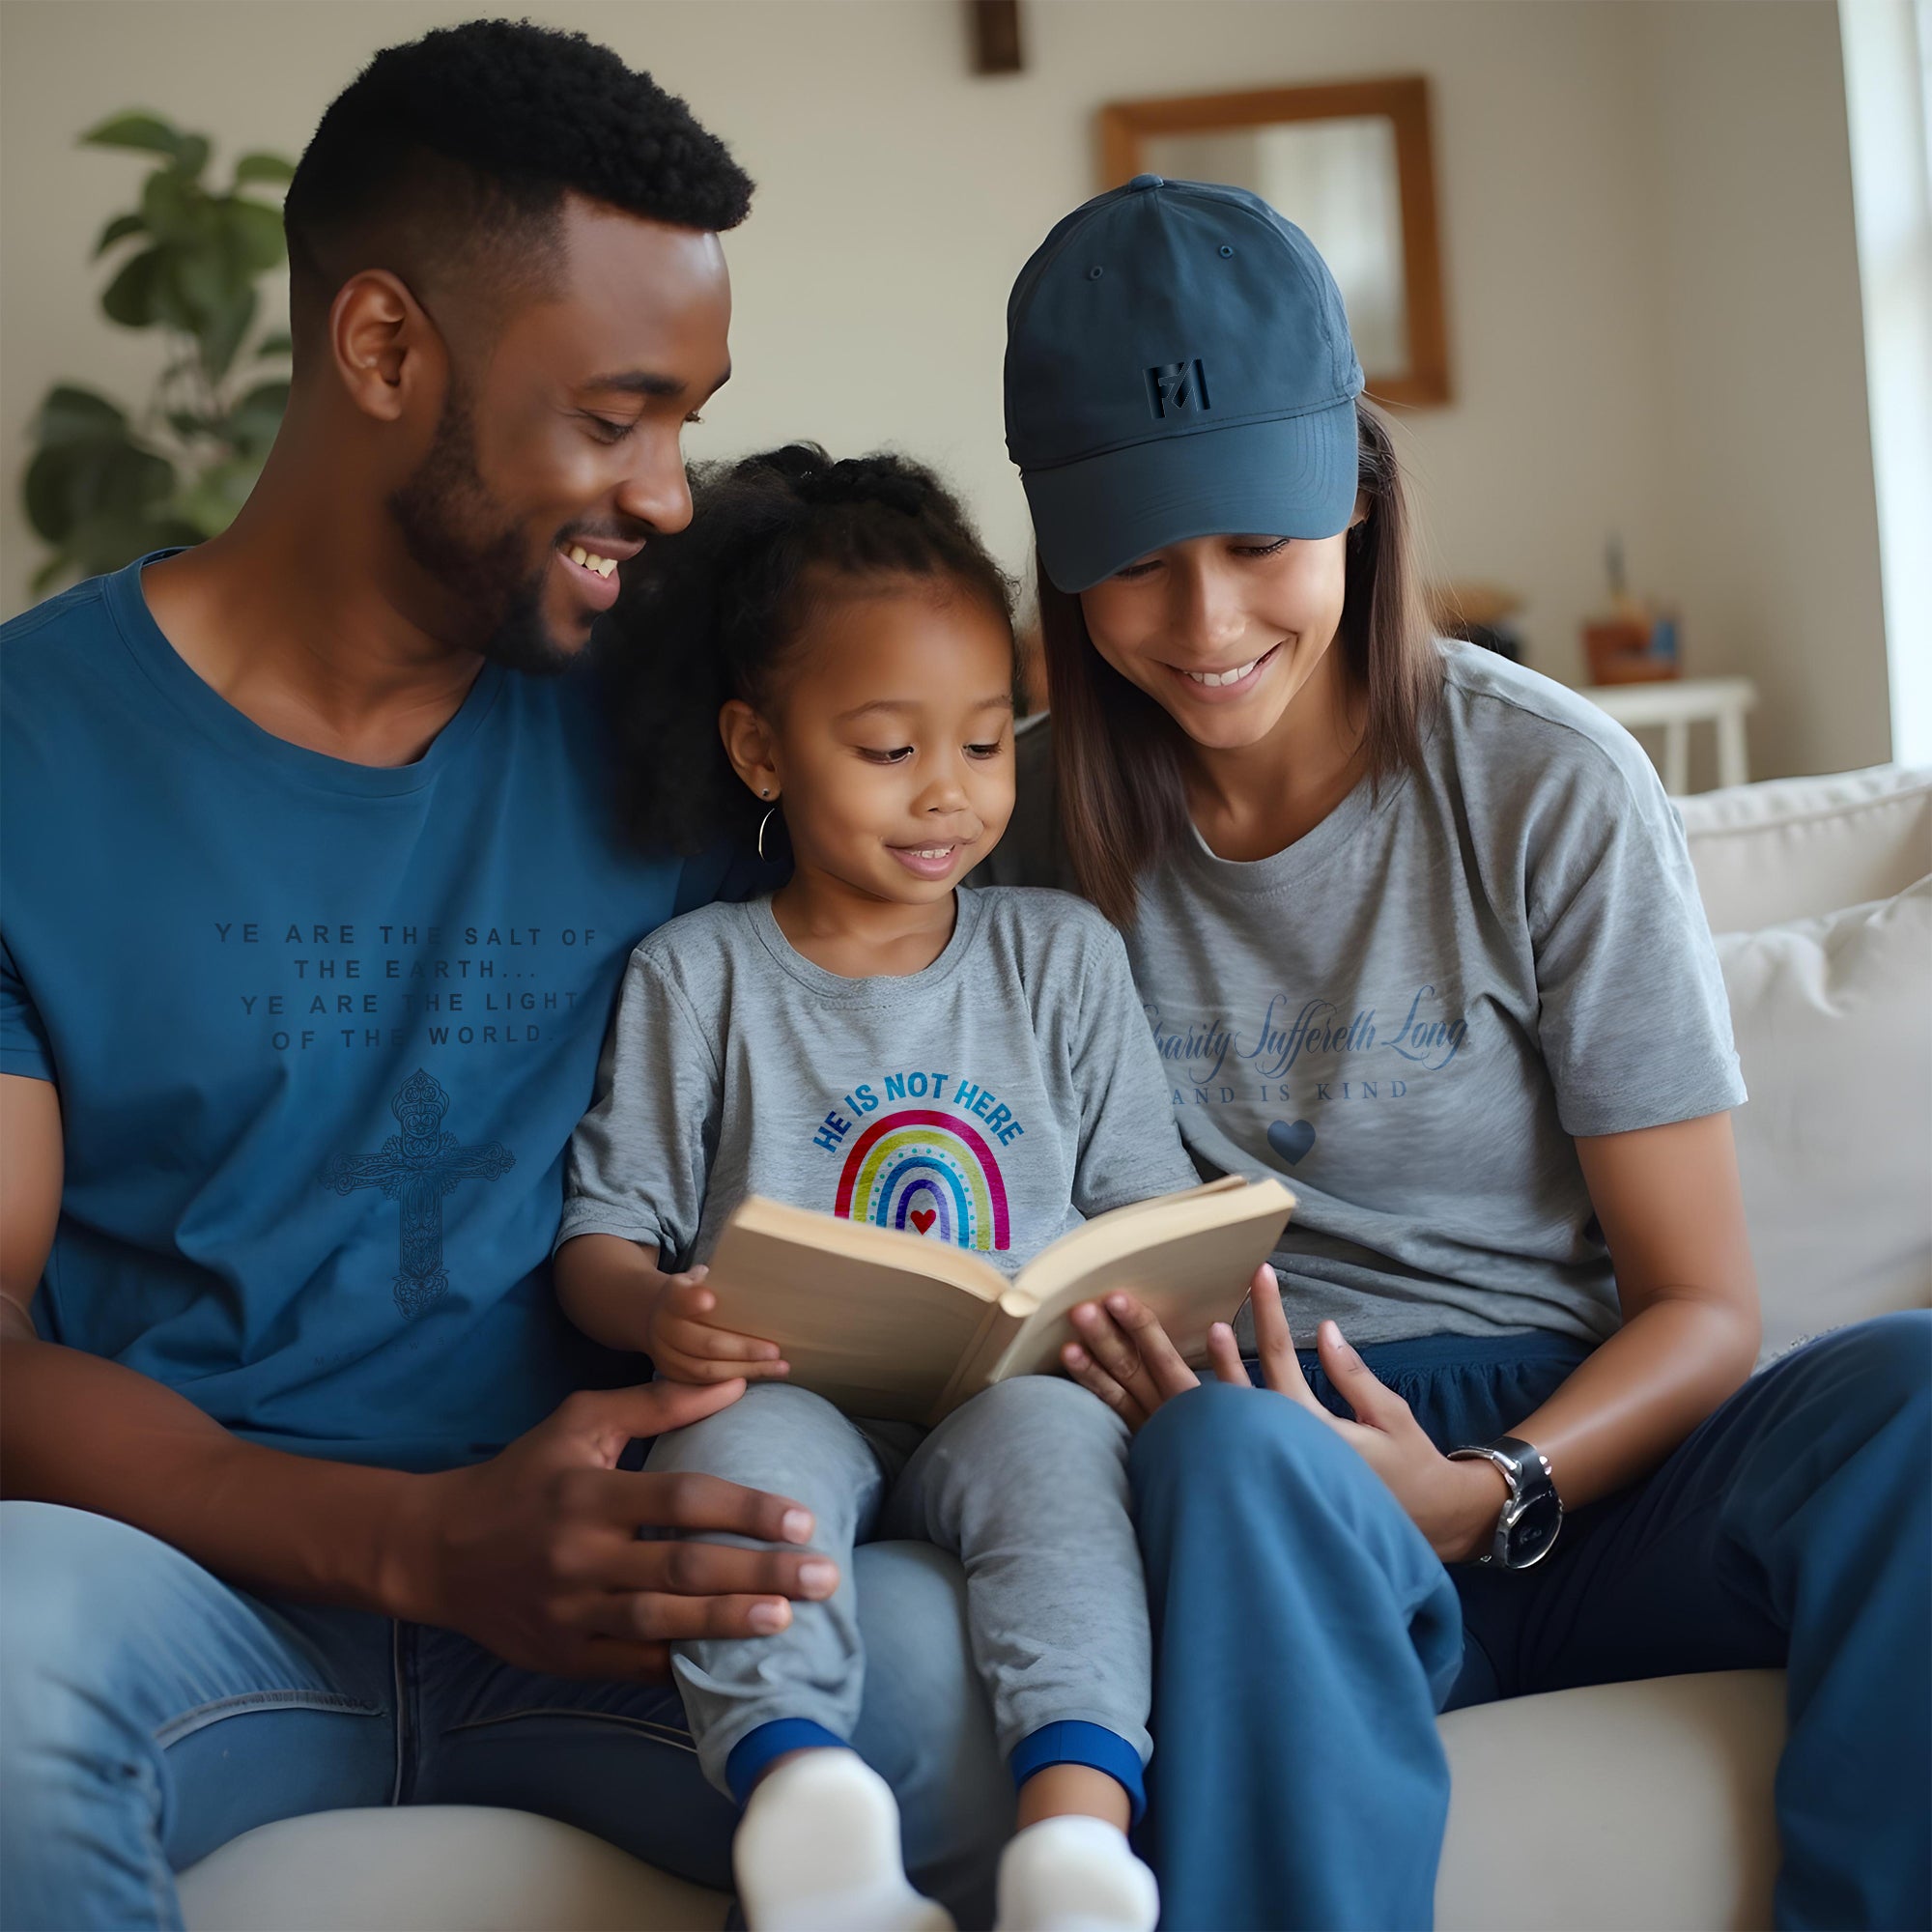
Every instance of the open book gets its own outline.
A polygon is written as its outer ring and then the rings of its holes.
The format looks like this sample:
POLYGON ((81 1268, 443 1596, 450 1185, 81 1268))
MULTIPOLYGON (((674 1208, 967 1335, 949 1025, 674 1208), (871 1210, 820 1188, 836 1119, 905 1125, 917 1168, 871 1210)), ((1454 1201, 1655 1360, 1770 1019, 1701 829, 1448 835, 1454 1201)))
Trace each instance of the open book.
POLYGON ((789 1381, 819 1393, 851 1414, 933 1424, 980 1390, 1014 1375, 1055 1372, 1061 1347, 1074 1336, 1066 1313, 1078 1303, 1122 1289, 1149 1303, 1187 1360, 1202 1362, 1209 1325, 1236 1318, 1257 1266, 1276 1248, 1294 1201, 1280 1182, 1227 1177, 1200 1187, 1129 1205, 1087 1222, 1042 1250, 1011 1282, 972 1251, 915 1235, 749 1196, 730 1215, 709 1263, 717 1325, 778 1343, 791 1367, 789 1381))

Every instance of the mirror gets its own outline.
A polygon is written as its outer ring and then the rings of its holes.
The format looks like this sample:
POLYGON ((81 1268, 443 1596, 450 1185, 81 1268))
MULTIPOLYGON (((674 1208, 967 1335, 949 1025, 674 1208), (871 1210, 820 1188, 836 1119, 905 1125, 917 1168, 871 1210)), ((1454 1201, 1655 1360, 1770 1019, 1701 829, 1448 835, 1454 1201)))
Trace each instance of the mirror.
POLYGON ((1447 403, 1449 388, 1426 80, 1416 77, 1226 95, 1119 102, 1100 111, 1103 186, 1116 185, 1142 172, 1239 185, 1255 191, 1307 233, 1336 274, 1370 394, 1380 401, 1420 406, 1447 403))

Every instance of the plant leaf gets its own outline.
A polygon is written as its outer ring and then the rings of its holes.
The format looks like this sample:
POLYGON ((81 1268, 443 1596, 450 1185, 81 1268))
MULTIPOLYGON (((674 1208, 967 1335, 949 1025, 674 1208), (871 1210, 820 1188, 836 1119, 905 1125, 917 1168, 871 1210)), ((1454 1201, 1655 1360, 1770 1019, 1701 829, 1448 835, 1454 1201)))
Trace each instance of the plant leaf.
POLYGON ((200 134, 188 134, 182 137, 175 160, 175 166, 186 179, 195 180, 206 165, 211 150, 210 141, 200 134))
POLYGON ((256 360, 273 357, 291 355, 293 347, 291 335, 286 331, 276 331, 263 338, 255 352, 256 360))
POLYGON ((129 213, 114 217, 103 229, 95 246, 94 257, 98 258, 116 243, 129 235, 146 232, 146 222, 141 214, 129 213))
POLYGON ((207 201, 191 177, 171 166, 153 171, 143 184, 141 212, 146 224, 158 242, 192 241, 207 219, 202 213, 207 201))
POLYGON ((229 198, 222 206, 231 257, 243 271, 252 275, 279 267, 285 256, 285 239, 280 211, 267 205, 237 196, 229 198))
POLYGON ((130 520, 145 517, 172 494, 177 480, 173 465, 127 439, 100 439, 43 447, 29 467, 23 489, 23 505, 36 531, 50 542, 71 546, 71 533, 88 522, 107 517, 130 520))
POLYGON ((41 449, 28 466, 22 483, 22 505, 28 522, 38 535, 51 544, 62 545, 76 522, 71 500, 71 482, 74 466, 71 449, 58 446, 41 449))
POLYGON ((199 336, 211 320, 238 300, 247 285, 246 278, 234 270, 224 245, 210 246, 183 246, 171 251, 169 280, 193 320, 191 327, 199 336))
POLYGON ((221 428, 221 432, 238 451, 258 461, 265 458, 278 431, 287 404, 290 386, 286 380, 256 384, 239 401, 221 428))
MULTIPOLYGON (((156 267, 150 307, 154 321, 176 332, 197 338, 206 319, 203 307, 196 301, 193 287, 197 264, 206 261, 206 253, 190 245, 171 244, 156 250, 159 260, 156 267)), ((214 298, 220 299, 226 284, 217 281, 213 286, 214 298)))
POLYGON ((202 539, 196 526, 173 514, 127 516, 105 515, 88 520, 74 530, 66 548, 81 576, 98 575, 120 568, 156 550, 184 545, 192 546, 202 539))
POLYGON ((259 298, 251 284, 245 284, 211 317, 199 334, 203 367, 211 382, 219 383, 227 374, 243 340, 254 323, 259 298))
POLYGON ((156 319, 164 256, 158 248, 148 248, 126 262, 99 299, 108 318, 128 327, 151 327, 156 319))
POLYGON ((177 499, 178 511, 205 536, 217 534, 228 526, 246 500, 260 472, 259 462, 238 457, 209 466, 177 499))
POLYGON ((256 151, 242 156, 236 164, 235 179, 237 185, 251 182, 286 184, 292 181, 295 172, 293 164, 274 153, 256 151))
POLYGON ((34 436, 39 446, 47 447, 103 439, 126 439, 129 428, 124 412, 109 399, 75 385, 62 384, 51 388, 43 399, 34 424, 34 436))
POLYGON ((183 137, 170 124, 150 113, 132 111, 114 116, 80 136, 81 144, 157 153, 173 156, 182 151, 183 137))
POLYGON ((105 514, 136 517, 159 505, 175 491, 175 468, 166 459, 130 441, 79 446, 74 453, 81 461, 75 475, 77 507, 83 517, 105 514))

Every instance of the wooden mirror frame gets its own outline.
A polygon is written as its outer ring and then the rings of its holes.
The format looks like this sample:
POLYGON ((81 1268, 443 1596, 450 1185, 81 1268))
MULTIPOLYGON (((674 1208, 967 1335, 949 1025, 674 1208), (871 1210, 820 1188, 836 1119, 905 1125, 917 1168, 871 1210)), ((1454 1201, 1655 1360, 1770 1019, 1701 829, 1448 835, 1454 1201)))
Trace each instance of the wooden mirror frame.
POLYGON ((1150 135, 1196 133, 1285 122, 1375 116, 1387 117, 1395 127, 1409 368, 1399 375, 1366 371, 1367 390, 1377 401, 1412 406, 1440 406, 1451 400, 1435 201, 1428 82, 1422 75, 1382 79, 1115 102, 1099 109, 1101 187, 1118 186, 1144 171, 1143 142, 1150 135))

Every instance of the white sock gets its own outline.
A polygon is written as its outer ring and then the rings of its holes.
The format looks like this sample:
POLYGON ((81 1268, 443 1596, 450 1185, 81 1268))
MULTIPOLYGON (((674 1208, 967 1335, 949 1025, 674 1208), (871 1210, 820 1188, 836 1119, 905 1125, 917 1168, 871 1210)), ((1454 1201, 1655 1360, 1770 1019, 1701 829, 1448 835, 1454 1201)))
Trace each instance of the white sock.
POLYGON ((1134 1855, 1123 1833, 1101 1820, 1082 1815, 1062 1815, 1043 1820, 1019 1832, 1003 1852, 998 1874, 998 1932, 1154 1932, 1160 1905, 1153 1872, 1134 1855))
POLYGON ((954 1932, 951 1914, 914 1890, 903 1870, 898 1811, 889 1784, 849 1749, 813 1748, 772 1772, 754 1788, 733 1842, 733 1862, 738 1893, 751 1932, 954 1932))

